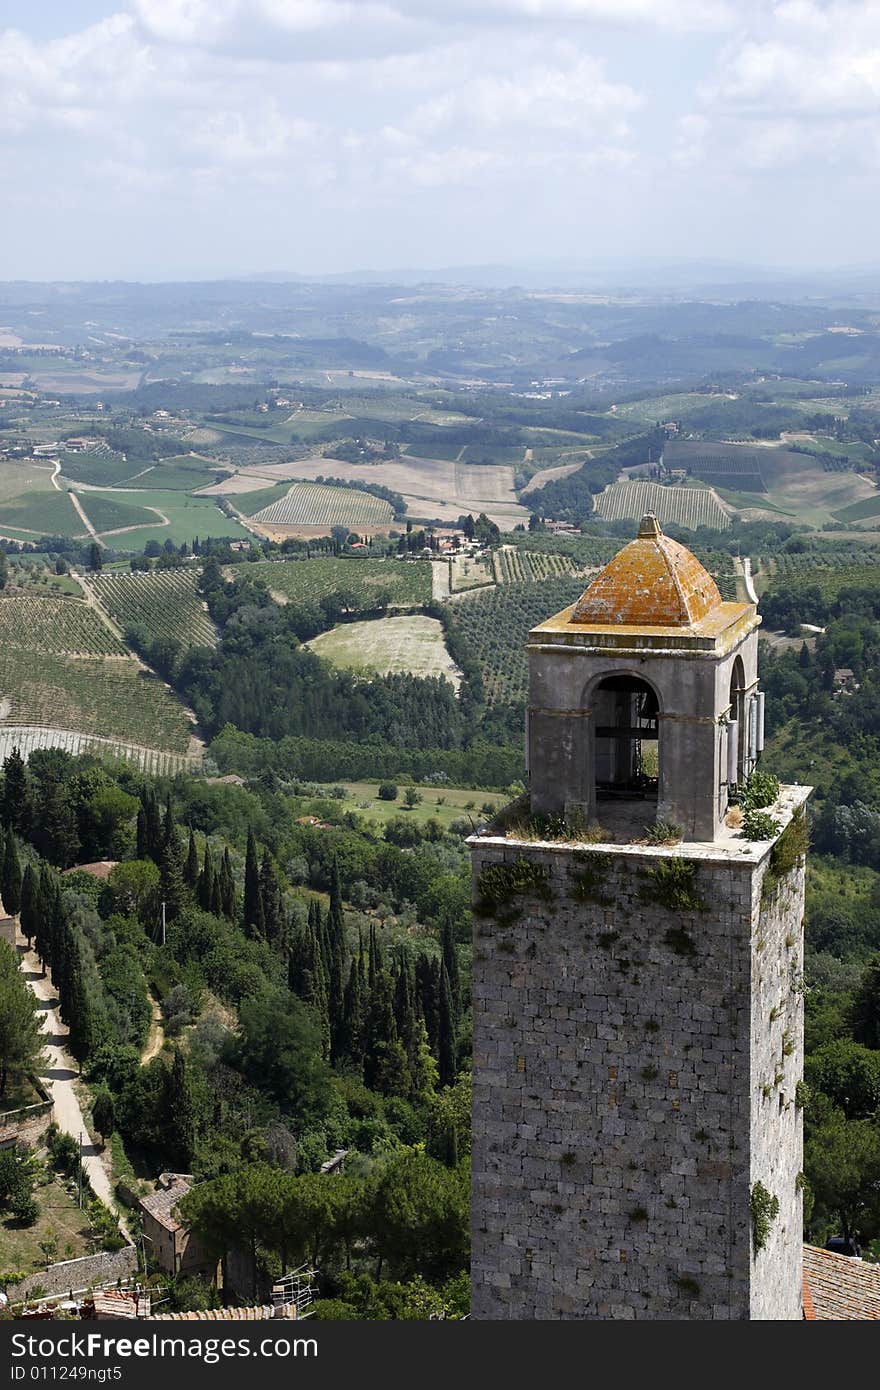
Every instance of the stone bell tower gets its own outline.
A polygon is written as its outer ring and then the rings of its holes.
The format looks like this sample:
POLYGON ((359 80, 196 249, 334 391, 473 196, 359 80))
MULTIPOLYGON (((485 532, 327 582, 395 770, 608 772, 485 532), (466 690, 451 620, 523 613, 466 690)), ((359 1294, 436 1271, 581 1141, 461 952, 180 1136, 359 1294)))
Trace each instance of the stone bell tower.
POLYGON ((782 788, 764 842, 743 839, 730 799, 750 774, 763 746, 763 695, 757 687, 757 612, 751 604, 725 602, 704 567, 647 515, 635 540, 623 548, 574 604, 529 633, 528 794, 471 842, 474 871, 474 1024, 473 1313, 476 1318, 559 1319, 800 1319, 802 1121, 796 1095, 803 1055, 802 940, 806 788, 782 788))

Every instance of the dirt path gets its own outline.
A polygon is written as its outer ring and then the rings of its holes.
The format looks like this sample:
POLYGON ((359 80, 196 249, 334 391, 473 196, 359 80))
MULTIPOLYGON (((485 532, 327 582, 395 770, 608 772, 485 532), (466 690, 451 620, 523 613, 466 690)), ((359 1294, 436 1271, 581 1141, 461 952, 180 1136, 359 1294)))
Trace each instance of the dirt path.
POLYGON ((161 1008, 157 1000, 150 994, 151 1016, 150 1030, 146 1045, 141 1055, 141 1066, 147 1065, 161 1050, 164 1045, 165 1037, 161 1008))
POLYGON ((96 615, 102 623, 112 634, 117 641, 124 642, 122 631, 110 616, 98 599, 91 587, 86 580, 78 571, 71 569, 69 572, 71 577, 78 583, 83 593, 85 603, 94 610, 96 615))
POLYGON ((445 560, 431 561, 432 569, 432 600, 442 600, 448 598, 451 591, 450 584, 449 561, 445 560))
MULTIPOLYGON (((17 941, 21 967, 29 986, 36 997, 45 1016, 44 1029, 44 1062, 37 1072, 51 1093, 54 1106, 53 1118, 60 1130, 73 1136, 78 1141, 82 1138, 83 1165, 94 1193, 115 1213, 115 1201, 112 1183, 100 1151, 89 1133, 75 1088, 80 1069, 66 1047, 69 1028, 61 1022, 57 1007, 58 999, 49 974, 43 979, 38 960, 33 951, 28 951, 25 939, 21 936, 17 941)), ((121 1227, 128 1237, 124 1223, 120 1220, 121 1227)))
MULTIPOLYGON (((130 525, 123 527, 106 530, 103 534, 105 536, 114 536, 137 530, 147 529, 153 527, 155 523, 151 523, 147 522, 130 525)), ((160 520, 163 525, 170 525, 170 519, 158 508, 144 504, 144 509, 153 512, 160 520)))
POLYGON ((742 558, 742 570, 746 590, 750 602, 757 605, 758 603, 758 597, 754 587, 750 557, 746 556, 742 558))
POLYGON ((80 517, 88 533, 100 547, 107 548, 104 542, 98 534, 82 506, 77 495, 74 491, 70 491, 69 495, 73 505, 80 517))

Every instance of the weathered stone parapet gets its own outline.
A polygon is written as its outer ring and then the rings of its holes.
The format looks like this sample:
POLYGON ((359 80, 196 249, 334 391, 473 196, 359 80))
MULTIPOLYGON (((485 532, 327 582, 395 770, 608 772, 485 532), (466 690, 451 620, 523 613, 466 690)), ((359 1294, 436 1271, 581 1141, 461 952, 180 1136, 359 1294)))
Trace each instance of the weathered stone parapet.
POLYGON ((51 1096, 38 1080, 33 1079, 33 1087, 40 1099, 34 1103, 11 1111, 0 1112, 0 1148, 16 1142, 32 1146, 39 1140, 51 1124, 53 1116, 53 1102, 51 1096))

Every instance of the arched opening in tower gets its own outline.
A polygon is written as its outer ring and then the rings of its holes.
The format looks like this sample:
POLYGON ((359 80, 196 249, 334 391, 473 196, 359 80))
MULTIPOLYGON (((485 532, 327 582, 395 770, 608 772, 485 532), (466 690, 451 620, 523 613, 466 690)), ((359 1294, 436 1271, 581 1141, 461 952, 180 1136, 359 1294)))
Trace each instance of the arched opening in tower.
POLYGON ((738 655, 733 664, 729 691, 728 734, 728 780, 729 784, 740 783, 745 779, 745 761, 748 753, 745 719, 745 682, 744 667, 741 659, 738 655))
POLYGON ((595 693, 595 774, 597 799, 637 799, 656 803, 659 783, 659 710, 656 692, 647 682, 633 675, 624 674, 607 677, 600 682, 595 693))

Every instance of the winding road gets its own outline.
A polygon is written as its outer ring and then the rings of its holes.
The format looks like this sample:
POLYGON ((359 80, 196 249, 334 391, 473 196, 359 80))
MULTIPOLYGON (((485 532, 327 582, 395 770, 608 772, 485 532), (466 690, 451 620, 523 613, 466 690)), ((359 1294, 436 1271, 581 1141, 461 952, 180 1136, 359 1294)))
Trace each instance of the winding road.
MULTIPOLYGON (((60 1130, 83 1142, 82 1152, 83 1164, 93 1191, 116 1216, 113 1185, 99 1149, 90 1135, 75 1088, 80 1069, 66 1047, 70 1029, 61 1021, 58 1011, 58 998, 49 974, 44 979, 36 954, 27 948, 27 941, 18 934, 16 944, 23 974, 44 1015, 44 1061, 38 1069, 38 1075, 51 1094, 54 1107, 53 1117, 60 1130)), ((127 1234, 124 1224, 120 1222, 123 1231, 127 1234)))

